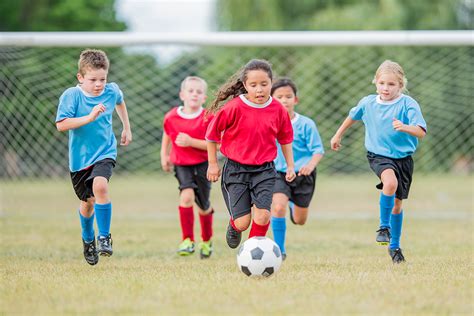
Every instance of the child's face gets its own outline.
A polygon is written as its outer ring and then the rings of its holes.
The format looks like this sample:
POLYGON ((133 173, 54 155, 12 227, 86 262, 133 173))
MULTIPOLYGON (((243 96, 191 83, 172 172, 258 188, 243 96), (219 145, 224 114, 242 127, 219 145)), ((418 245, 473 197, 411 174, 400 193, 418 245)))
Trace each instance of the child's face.
POLYGON ((86 92, 92 95, 97 96, 101 94, 104 90, 107 79, 108 70, 102 69, 98 69, 88 68, 83 75, 79 73, 77 75, 78 80, 81 84, 81 88, 86 92))
POLYGON ((400 96, 403 87, 400 83, 398 78, 395 74, 391 73, 381 73, 376 80, 376 88, 381 100, 386 101, 390 101, 400 96))
POLYGON ((264 104, 269 99, 271 90, 271 86, 272 82, 266 71, 260 70, 252 70, 247 73, 247 78, 245 82, 244 81, 244 86, 247 91, 247 95, 246 96, 248 100, 254 103, 259 104, 264 104))
POLYGON ((287 110, 289 113, 291 118, 293 116, 295 105, 298 103, 298 99, 293 90, 290 86, 283 86, 281 87, 276 89, 273 93, 272 97, 279 101, 287 110))
POLYGON ((197 80, 190 80, 186 82, 184 88, 180 92, 180 98, 183 102, 184 108, 192 110, 198 110, 204 104, 207 97, 206 94, 205 88, 203 83, 197 80))

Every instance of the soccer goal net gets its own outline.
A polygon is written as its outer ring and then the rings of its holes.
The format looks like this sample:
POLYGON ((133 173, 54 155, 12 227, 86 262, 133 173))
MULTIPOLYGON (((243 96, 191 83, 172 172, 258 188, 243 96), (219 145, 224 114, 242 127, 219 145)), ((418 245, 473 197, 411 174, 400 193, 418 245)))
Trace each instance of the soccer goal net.
MULTIPOLYGON (((297 83, 299 101, 296 111, 311 118, 316 122, 327 153, 317 170, 328 173, 368 173, 369 169, 365 157, 363 124, 358 124, 346 133, 341 152, 331 152, 329 142, 340 123, 363 96, 375 93, 375 86, 371 83, 376 69, 383 60, 389 59, 399 62, 407 73, 409 94, 419 102, 428 125, 428 135, 422 141, 414 157, 418 172, 470 172, 472 164, 473 142, 472 138, 474 53, 472 32, 378 32, 372 33, 356 32, 302 33, 273 33, 205 34, 200 36, 180 35, 87 33, 83 34, 56 33, 30 34, 0 32, 0 179, 65 176, 68 172, 67 133, 59 133, 55 127, 55 118, 59 97, 64 90, 77 84, 77 58, 84 48, 99 48, 106 51, 111 62, 108 81, 118 83, 124 93, 129 113, 134 139, 130 146, 119 149, 117 174, 160 172, 160 146, 164 113, 180 104, 179 93, 180 83, 186 76, 196 75, 205 79, 209 85, 208 104, 218 87, 250 59, 255 58, 266 59, 272 63, 275 77, 287 76, 297 83)), ((121 122, 115 116, 114 127, 116 135, 120 135, 121 122)))

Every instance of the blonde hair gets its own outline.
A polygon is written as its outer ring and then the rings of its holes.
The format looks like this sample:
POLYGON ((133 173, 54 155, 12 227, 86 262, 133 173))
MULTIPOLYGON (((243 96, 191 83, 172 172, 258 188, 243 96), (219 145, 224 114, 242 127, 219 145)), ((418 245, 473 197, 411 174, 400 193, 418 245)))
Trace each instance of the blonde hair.
POLYGON ((201 77, 195 76, 187 76, 181 83, 180 90, 181 88, 181 91, 185 89, 186 84, 190 81, 197 81, 201 83, 204 87, 204 93, 206 93, 207 89, 207 82, 203 79, 201 77))
POLYGON ((399 83, 402 87, 402 91, 406 92, 408 91, 406 87, 408 82, 403 69, 399 64, 393 61, 389 60, 385 60, 378 68, 376 72, 373 80, 372 83, 375 84, 380 75, 384 73, 389 73, 394 74, 397 78, 399 83))
POLYGON ((225 84, 221 86, 215 94, 215 98, 213 102, 209 105, 208 110, 211 113, 215 113, 224 106, 223 100, 224 101, 231 97, 233 98, 243 94, 247 93, 244 84, 247 79, 247 75, 249 71, 260 70, 265 71, 268 75, 271 81, 273 80, 273 74, 272 70, 271 65, 268 61, 259 59, 252 59, 244 66, 229 78, 225 84))
POLYGON ((87 49, 82 51, 78 62, 78 71, 81 75, 85 75, 86 70, 91 69, 89 68, 96 69, 101 69, 108 70, 110 64, 107 56, 105 52, 101 50, 91 49, 87 49))

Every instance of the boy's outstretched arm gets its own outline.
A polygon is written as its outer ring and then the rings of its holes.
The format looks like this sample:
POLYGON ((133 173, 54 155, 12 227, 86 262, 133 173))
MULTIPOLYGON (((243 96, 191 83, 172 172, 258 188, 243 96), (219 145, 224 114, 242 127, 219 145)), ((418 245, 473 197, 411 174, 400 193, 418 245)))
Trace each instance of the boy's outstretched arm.
POLYGON ((106 107, 102 104, 97 104, 99 105, 94 106, 90 113, 88 115, 80 117, 66 118, 60 121, 56 122, 56 124, 57 130, 61 132, 70 130, 71 129, 75 129, 94 121, 99 115, 99 114, 104 112, 106 107))
POLYGON ((287 144, 281 145, 282 152, 284 156, 287 166, 286 176, 285 177, 286 181, 291 182, 296 178, 294 163, 294 160, 292 147, 292 143, 287 144))
POLYGON ((346 130, 356 122, 356 121, 349 117, 347 117, 343 122, 335 134, 331 139, 331 149, 336 151, 340 150, 342 137, 346 130))
POLYGON ((125 146, 127 146, 132 140, 132 134, 130 125, 129 121, 128 112, 124 101, 122 103, 117 105, 116 108, 117 114, 118 114, 123 126, 121 137, 120 145, 125 146))
POLYGON ((220 176, 220 172, 217 157, 217 142, 207 141, 208 161, 207 179, 212 182, 216 182, 220 176))

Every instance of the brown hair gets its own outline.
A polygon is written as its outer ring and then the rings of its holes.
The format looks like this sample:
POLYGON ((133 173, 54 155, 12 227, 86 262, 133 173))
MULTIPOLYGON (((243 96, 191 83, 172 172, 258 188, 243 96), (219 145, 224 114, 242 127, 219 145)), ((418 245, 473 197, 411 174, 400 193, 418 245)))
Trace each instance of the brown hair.
POLYGON ((283 87, 289 87, 292 89, 295 96, 297 95, 297 88, 295 84, 290 78, 284 77, 279 79, 273 83, 271 90, 271 95, 273 95, 276 89, 283 87))
POLYGON ((108 70, 109 66, 109 61, 105 52, 101 50, 89 49, 85 49, 87 50, 82 51, 78 62, 78 72, 82 75, 84 75, 87 69, 91 68, 94 69, 101 69, 108 70))
POLYGON ((237 72, 229 78, 225 84, 221 86, 215 94, 215 98, 208 108, 208 112, 215 113, 224 105, 221 103, 231 97, 233 98, 241 94, 245 94, 247 92, 244 86, 244 83, 247 79, 247 75, 249 71, 257 70, 261 70, 266 72, 271 80, 273 79, 273 74, 272 70, 271 65, 268 61, 264 60, 256 59, 252 59, 243 67, 237 72))

